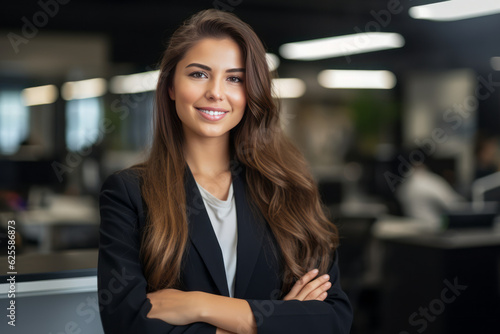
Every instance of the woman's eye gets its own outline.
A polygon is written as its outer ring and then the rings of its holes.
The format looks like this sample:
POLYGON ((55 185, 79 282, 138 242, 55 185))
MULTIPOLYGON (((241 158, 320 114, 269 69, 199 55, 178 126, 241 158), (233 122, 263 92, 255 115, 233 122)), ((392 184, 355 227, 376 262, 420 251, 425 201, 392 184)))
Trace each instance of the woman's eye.
POLYGON ((207 77, 206 73, 202 72, 194 72, 189 75, 195 78, 205 78, 207 77))
POLYGON ((239 77, 235 76, 234 76, 230 77, 229 76, 228 80, 234 83, 239 83, 244 81, 239 77))

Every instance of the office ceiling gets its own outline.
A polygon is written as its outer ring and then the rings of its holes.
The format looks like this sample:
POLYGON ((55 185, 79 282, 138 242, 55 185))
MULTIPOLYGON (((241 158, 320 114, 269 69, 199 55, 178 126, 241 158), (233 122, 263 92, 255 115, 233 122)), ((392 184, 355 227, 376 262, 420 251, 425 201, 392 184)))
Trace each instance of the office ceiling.
MULTIPOLYGON (((39 35, 55 32, 78 36, 89 34, 101 36, 109 42, 108 61, 117 64, 132 64, 138 69, 153 65, 158 61, 167 38, 183 19, 199 10, 227 4, 229 9, 254 27, 270 52, 278 53, 279 46, 287 42, 354 33, 358 30, 365 31, 378 27, 383 31, 401 33, 407 42, 402 49, 375 52, 352 56, 348 59, 344 57, 311 62, 281 60, 286 72, 293 68, 300 69, 344 68, 389 69, 398 73, 418 69, 441 69, 469 67, 481 72, 491 71, 489 59, 493 56, 500 56, 500 44, 498 40, 500 29, 500 14, 491 16, 454 22, 435 22, 411 19, 408 15, 408 7, 437 1, 413 0, 340 0, 335 1, 313 0, 228 0, 160 1, 156 0, 136 1, 111 0, 99 1, 59 0, 68 4, 59 4, 58 12, 48 19, 47 25, 40 27, 39 35), (382 17, 383 24, 377 23, 376 13, 395 5, 401 7, 400 13, 382 17)), ((0 13, 0 28, 5 45, 7 32, 22 33, 23 17, 31 21, 36 13, 42 10, 38 1, 11 1, 0 13)), ((45 0, 52 3, 56 0, 45 0)))

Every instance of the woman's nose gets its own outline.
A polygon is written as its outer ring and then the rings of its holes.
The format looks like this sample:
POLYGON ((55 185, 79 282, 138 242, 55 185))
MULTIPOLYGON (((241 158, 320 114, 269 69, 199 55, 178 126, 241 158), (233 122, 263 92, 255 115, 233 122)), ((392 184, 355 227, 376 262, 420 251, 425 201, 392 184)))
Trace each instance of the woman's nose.
POLYGON ((212 100, 223 100, 224 96, 223 87, 223 85, 216 80, 214 80, 208 85, 206 95, 207 99, 212 100))

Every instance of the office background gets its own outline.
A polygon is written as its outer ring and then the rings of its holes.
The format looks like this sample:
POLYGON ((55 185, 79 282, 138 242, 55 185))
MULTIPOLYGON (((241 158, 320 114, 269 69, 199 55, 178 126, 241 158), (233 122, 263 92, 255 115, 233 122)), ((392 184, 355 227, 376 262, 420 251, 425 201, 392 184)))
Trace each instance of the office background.
MULTIPOLYGON (((171 33, 188 16, 205 8, 216 8, 234 13, 251 25, 267 47, 269 65, 277 77, 273 82, 276 97, 282 98, 282 127, 308 159, 330 217, 340 226, 342 283, 356 310, 352 333, 491 333, 499 330, 500 292, 500 234, 497 220, 500 180, 500 43, 500 6, 490 1, 481 1, 385 0, 323 1, 274 0, 114 1, 43 0, 6 2, 0 12, 0 238, 2 268, 7 265, 8 220, 15 220, 18 294, 18 324, 47 332, 80 330, 84 333, 99 332, 100 324, 95 308, 95 267, 99 218, 97 198, 101 183, 108 174, 142 160, 151 139, 153 101, 158 62, 171 33), (56 296, 48 308, 45 296, 56 296)), ((7 303, 7 285, 3 282, 1 301, 7 303)))

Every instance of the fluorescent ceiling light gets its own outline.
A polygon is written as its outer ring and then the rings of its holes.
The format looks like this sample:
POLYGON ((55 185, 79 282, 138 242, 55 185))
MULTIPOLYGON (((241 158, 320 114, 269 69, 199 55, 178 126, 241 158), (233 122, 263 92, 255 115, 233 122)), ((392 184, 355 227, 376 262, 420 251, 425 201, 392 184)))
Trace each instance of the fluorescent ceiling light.
POLYGON ((493 69, 497 71, 500 71, 500 57, 492 57, 490 62, 493 69))
POLYGON ((266 53, 266 58, 269 69, 269 71, 273 71, 277 69, 279 67, 280 61, 278 56, 272 53, 266 53))
POLYGON ((272 80, 272 89, 273 97, 278 98, 297 98, 301 96, 305 93, 306 88, 305 84, 301 79, 293 78, 279 78, 272 80))
POLYGON ((80 99, 96 97, 102 96, 106 93, 107 83, 105 79, 101 78, 95 78, 86 80, 69 82, 64 83, 62 87, 62 97, 66 100, 80 99))
POLYGON ((25 106, 30 106, 54 103, 57 99, 58 95, 58 88, 54 85, 45 85, 43 86, 33 87, 22 90, 22 94, 25 106))
POLYGON ((333 37, 285 44, 281 46, 279 50, 281 55, 285 58, 289 59, 308 60, 315 60, 327 58, 337 57, 382 50, 402 47, 404 44, 404 39, 401 35, 396 33, 374 32, 363 33, 333 37))
POLYGON ((410 16, 416 19, 422 19, 438 21, 448 21, 459 20, 476 17, 500 13, 500 1, 496 0, 452 0, 448 1, 440 2, 426 5, 411 7, 409 11, 410 16))
POLYGON ((394 87, 396 83, 396 79, 393 73, 389 71, 379 71, 371 70, 367 71, 355 70, 323 70, 318 76, 318 80, 321 86, 326 88, 349 89, 390 89, 394 87))
POLYGON ((110 83, 110 91, 115 94, 128 94, 144 92, 149 91, 154 91, 157 85, 160 72, 159 70, 151 71, 127 75, 121 75, 111 78, 110 83))

